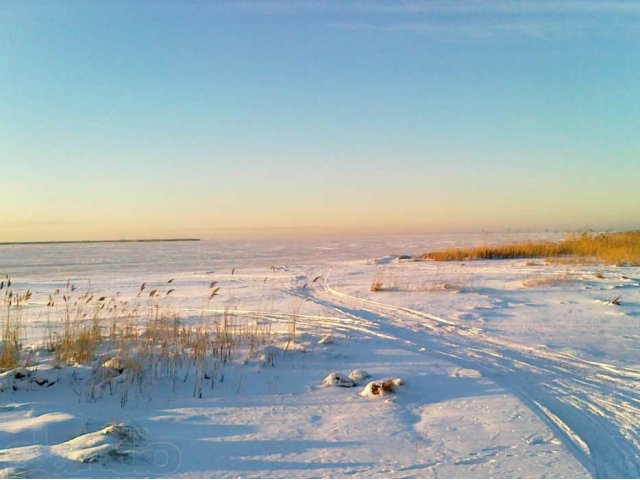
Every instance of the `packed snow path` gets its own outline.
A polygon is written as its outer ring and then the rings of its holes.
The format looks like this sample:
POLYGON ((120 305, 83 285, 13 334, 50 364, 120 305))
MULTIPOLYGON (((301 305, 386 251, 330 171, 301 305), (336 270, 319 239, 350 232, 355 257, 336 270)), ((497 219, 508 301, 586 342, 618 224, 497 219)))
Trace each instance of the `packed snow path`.
POLYGON ((356 297, 336 290, 325 281, 303 289, 294 289, 293 293, 302 296, 351 318, 350 328, 373 332, 382 337, 391 338, 447 359, 464 367, 478 370, 485 376, 513 392, 525 403, 563 439, 581 463, 595 476, 601 478, 638 478, 640 472, 640 372, 582 359, 570 354, 552 351, 546 348, 527 345, 485 334, 481 329, 464 327, 442 318, 423 312, 356 297))

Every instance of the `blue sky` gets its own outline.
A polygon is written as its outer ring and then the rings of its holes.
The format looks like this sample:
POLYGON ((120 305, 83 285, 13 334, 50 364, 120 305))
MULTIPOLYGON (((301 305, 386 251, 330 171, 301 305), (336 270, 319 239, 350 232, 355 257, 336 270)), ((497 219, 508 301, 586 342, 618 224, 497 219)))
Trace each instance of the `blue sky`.
POLYGON ((640 2, 550 1, 312 1, 290 2, 274 1, 0 2, 0 163, 5 200, 0 207, 0 239, 23 240, 192 235, 212 238, 229 232, 276 229, 360 233, 521 229, 640 228, 640 57, 640 2))

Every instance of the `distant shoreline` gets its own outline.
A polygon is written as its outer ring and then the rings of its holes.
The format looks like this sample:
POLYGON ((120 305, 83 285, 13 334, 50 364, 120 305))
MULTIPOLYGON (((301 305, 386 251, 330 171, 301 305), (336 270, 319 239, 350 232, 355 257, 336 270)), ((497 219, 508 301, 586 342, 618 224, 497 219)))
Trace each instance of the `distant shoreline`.
POLYGON ((166 242, 195 242, 202 241, 198 238, 169 238, 167 239, 130 239, 108 240, 71 240, 63 241, 65 240, 57 241, 28 241, 6 242, 0 242, 0 246, 19 245, 40 245, 63 244, 83 244, 106 243, 143 243, 166 242))

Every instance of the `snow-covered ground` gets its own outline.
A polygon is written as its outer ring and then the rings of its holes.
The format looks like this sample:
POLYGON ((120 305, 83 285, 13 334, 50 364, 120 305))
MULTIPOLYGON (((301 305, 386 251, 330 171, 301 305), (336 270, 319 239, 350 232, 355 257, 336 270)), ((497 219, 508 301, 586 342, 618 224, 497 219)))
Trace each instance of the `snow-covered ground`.
POLYGON ((149 289, 176 290, 160 301, 177 310, 185 322, 197 323, 226 309, 249 313, 282 328, 294 315, 298 324, 295 342, 287 346, 281 337, 262 357, 235 361, 222 368, 200 398, 194 398, 192 377, 179 382, 175 389, 166 378, 130 391, 125 407, 118 387, 94 396, 85 391, 91 367, 76 365, 53 370, 33 356, 34 368, 20 379, 10 372, 0 376, 0 476, 107 477, 175 476, 204 477, 640 477, 640 268, 593 265, 552 264, 524 260, 438 263, 397 260, 397 256, 449 246, 518 239, 524 235, 474 236, 451 235, 286 242, 115 244, 14 246, 0 249, 0 273, 10 273, 15 289, 35 292, 23 319, 26 342, 36 344, 60 326, 45 313, 49 293, 71 281, 79 290, 134 299, 143 281, 149 289), (372 375, 352 387, 322 385, 332 371, 346 375, 358 368, 372 375), (403 379, 394 393, 366 397, 368 380, 403 379), (207 303, 208 285, 218 281, 220 295, 207 303), (380 291, 369 290, 373 281, 382 282, 380 291))

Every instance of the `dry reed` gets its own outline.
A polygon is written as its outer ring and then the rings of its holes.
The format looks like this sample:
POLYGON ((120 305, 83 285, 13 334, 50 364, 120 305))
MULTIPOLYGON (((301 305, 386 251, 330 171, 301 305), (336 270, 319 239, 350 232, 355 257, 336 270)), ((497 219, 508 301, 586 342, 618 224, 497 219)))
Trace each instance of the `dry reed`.
MULTIPOLYGON (((122 300, 117 297, 99 296, 92 292, 78 293, 75 286, 68 281, 65 289, 56 291, 48 297, 46 305, 48 323, 45 346, 51 354, 53 366, 78 365, 93 365, 88 392, 77 392, 80 398, 85 393, 90 401, 106 393, 112 394, 119 391, 121 406, 127 405, 131 387, 142 392, 158 378, 170 378, 175 391, 177 383, 193 379, 193 397, 202 397, 205 381, 210 379, 212 389, 221 368, 228 363, 238 359, 245 361, 258 355, 263 346, 275 340, 270 321, 226 309, 223 314, 205 315, 204 310, 200 320, 185 324, 167 302, 167 295, 176 289, 148 288, 144 282, 132 300, 122 300)), ((31 297, 31 292, 18 294, 6 288, 2 308, 2 344, 0 348, 0 370, 16 369, 21 362, 20 324, 22 310, 31 297)), ((206 306, 220 293, 216 282, 211 282, 203 301, 206 306)), ((296 335, 295 314, 288 335, 289 343, 296 335)), ((9 278, 2 286, 11 285, 9 278)), ((299 312, 301 303, 293 308, 299 312)))
POLYGON ((12 283, 10 277, 6 275, 6 280, 0 284, 0 290, 4 290, 4 297, 1 306, 0 315, 2 319, 2 343, 0 346, 0 370, 6 370, 14 368, 19 365, 21 357, 21 349, 20 334, 23 309, 33 294, 28 290, 23 293, 16 293, 11 288, 12 283))
POLYGON ((541 241, 529 241, 498 245, 487 245, 465 248, 454 248, 424 253, 419 258, 439 261, 457 261, 487 259, 544 258, 553 259, 568 257, 581 263, 596 261, 608 262, 620 265, 640 265, 640 231, 598 233, 586 233, 579 235, 573 235, 559 242, 541 241))

